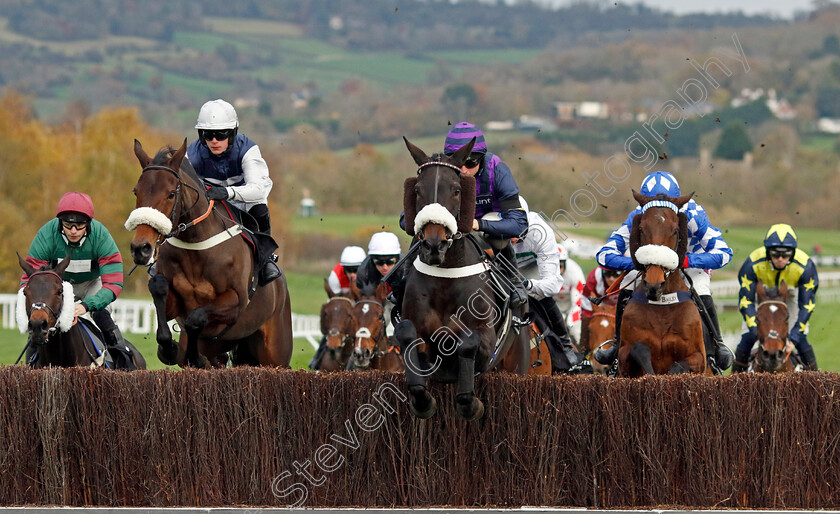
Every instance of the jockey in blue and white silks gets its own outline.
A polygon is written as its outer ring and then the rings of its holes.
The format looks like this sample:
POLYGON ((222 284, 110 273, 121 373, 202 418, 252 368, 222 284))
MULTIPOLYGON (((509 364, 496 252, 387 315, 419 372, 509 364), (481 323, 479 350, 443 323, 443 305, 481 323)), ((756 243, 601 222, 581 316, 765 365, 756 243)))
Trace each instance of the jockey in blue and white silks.
MULTIPOLYGON (((712 320, 720 334, 716 311, 711 297, 710 284, 711 270, 722 268, 730 262, 733 253, 723 238, 721 231, 711 224, 703 207, 691 199, 679 210, 687 215, 688 239, 687 251, 684 262, 679 264, 691 279, 695 288, 712 320)), ((637 206, 628 216, 624 223, 612 233, 608 240, 596 254, 598 264, 608 269, 627 271, 635 269, 632 260, 628 253, 630 233, 634 217, 642 212, 642 207, 637 206)), ((641 184, 640 193, 648 197, 656 197, 659 193, 674 198, 681 195, 677 179, 671 173, 664 171, 656 171, 647 175, 641 184)), ((724 369, 731 365, 732 353, 719 343, 716 357, 717 365, 724 369)), ((619 309, 623 311, 622 298, 618 301, 619 309)), ((617 336, 620 325, 617 318, 617 336)))

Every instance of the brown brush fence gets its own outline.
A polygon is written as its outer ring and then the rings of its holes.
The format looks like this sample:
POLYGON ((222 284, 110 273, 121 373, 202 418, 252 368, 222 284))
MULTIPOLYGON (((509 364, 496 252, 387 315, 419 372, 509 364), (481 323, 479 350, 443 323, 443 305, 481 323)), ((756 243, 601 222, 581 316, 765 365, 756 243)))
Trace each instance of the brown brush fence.
POLYGON ((403 376, 379 373, 320 376, 312 373, 255 369, 205 371, 113 373, 80 369, 33 371, 19 367, 0 368, 0 505, 38 504, 155 506, 284 505, 326 506, 537 505, 593 507, 661 506, 787 508, 839 508, 840 500, 840 375, 825 373, 802 373, 783 376, 692 377, 613 380, 599 377, 525 378, 497 375, 479 378, 477 390, 488 406, 485 420, 466 424, 453 410, 454 394, 451 386, 432 386, 441 410, 428 421, 413 420, 403 397, 403 376))

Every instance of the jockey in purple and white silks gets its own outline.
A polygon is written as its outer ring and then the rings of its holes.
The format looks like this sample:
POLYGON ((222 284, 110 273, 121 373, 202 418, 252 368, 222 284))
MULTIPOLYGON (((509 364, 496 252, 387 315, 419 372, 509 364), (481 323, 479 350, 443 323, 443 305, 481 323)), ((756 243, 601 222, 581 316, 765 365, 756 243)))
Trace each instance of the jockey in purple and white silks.
MULTIPOLYGON (((710 289, 711 270, 722 268, 730 262, 733 253, 723 238, 721 231, 710 223, 705 210, 692 199, 679 210, 687 215, 689 240, 684 263, 675 263, 677 267, 684 268, 712 321, 718 334, 720 333, 719 324, 710 289)), ((596 255, 597 263, 605 268, 626 271, 634 270, 634 266, 630 256, 625 254, 629 246, 630 231, 634 217, 642 212, 642 207, 638 206, 629 215, 623 224, 614 232, 596 255)), ((664 171, 655 171, 647 175, 642 182, 640 192, 644 196, 655 197, 660 193, 672 198, 681 196, 678 181, 671 173, 664 171)), ((725 369, 730 368, 733 357, 731 351, 721 342, 711 338, 716 344, 715 360, 718 367, 725 369)), ((620 317, 632 291, 622 290, 617 306, 616 327, 616 340, 620 332, 620 317)), ((610 352, 617 354, 618 345, 614 345, 615 352, 610 352)), ((704 324, 704 332, 708 329, 704 324)))

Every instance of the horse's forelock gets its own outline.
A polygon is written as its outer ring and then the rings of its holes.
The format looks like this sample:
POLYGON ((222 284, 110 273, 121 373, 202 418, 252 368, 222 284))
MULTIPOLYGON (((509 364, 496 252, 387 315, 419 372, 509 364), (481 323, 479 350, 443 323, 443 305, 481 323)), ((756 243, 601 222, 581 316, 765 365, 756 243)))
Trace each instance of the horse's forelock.
POLYGON ((158 150, 152 161, 152 164, 157 165, 162 165, 168 163, 176 151, 172 146, 168 145, 158 150))

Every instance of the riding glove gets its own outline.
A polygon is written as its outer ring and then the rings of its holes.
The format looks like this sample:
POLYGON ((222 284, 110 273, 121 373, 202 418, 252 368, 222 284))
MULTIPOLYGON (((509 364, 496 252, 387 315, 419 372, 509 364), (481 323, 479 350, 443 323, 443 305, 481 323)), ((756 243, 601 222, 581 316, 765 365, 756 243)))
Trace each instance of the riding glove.
POLYGON ((210 187, 206 192, 206 196, 208 200, 226 200, 230 198, 227 187, 210 187))

